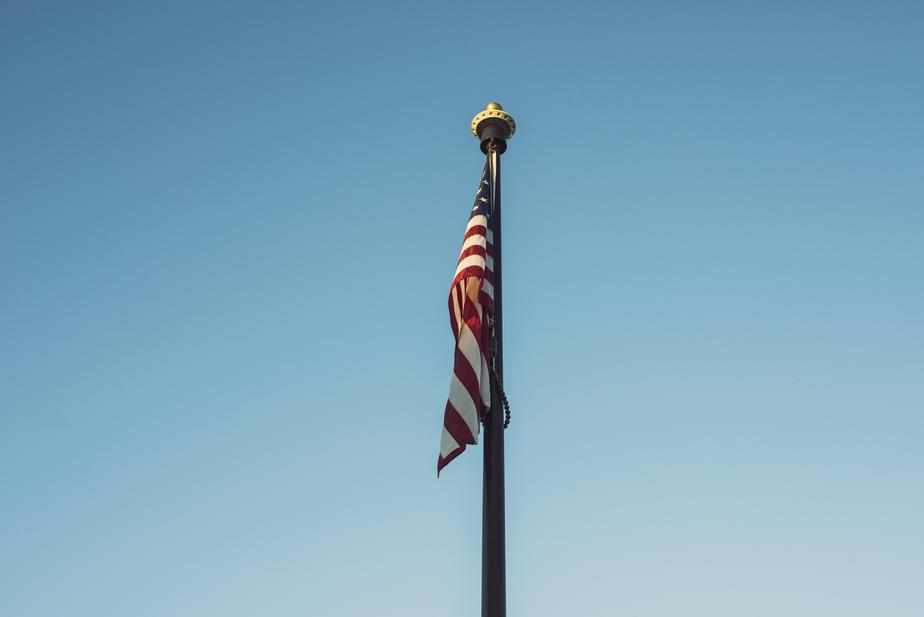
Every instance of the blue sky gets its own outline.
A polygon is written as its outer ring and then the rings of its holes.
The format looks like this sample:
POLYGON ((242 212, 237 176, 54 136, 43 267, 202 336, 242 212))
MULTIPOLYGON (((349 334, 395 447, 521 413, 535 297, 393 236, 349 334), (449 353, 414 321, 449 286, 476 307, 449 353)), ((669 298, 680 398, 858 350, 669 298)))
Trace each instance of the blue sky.
POLYGON ((520 127, 504 159, 506 385, 514 413, 507 439, 508 609, 511 615, 778 617, 919 616, 924 610, 924 287, 924 84, 920 77, 924 12, 917 3, 631 3, 503 4, 373 3, 4 3, 0 7, 0 276, 0 614, 15 616, 475 615, 480 607, 481 450, 467 451, 436 480, 435 463, 453 352, 445 300, 482 159, 468 122, 489 100, 501 101, 520 127))

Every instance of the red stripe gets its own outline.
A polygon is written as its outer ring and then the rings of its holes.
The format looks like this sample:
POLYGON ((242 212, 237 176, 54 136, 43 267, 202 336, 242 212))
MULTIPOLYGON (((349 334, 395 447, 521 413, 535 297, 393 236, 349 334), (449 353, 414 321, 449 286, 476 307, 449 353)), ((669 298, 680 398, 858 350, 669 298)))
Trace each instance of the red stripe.
POLYGON ((444 418, 444 427, 460 447, 469 444, 476 444, 477 440, 461 416, 451 403, 447 402, 444 418))
POLYGON ((493 313, 494 309, 494 302, 492 298, 484 291, 479 291, 479 300, 484 309, 489 313, 493 313))
POLYGON ((463 245, 465 240, 474 235, 481 235, 486 237, 487 233, 487 228, 483 225, 474 225, 466 230, 463 240, 463 245))
MULTIPOLYGON (((474 403, 476 414, 479 418, 483 413, 483 401, 482 403, 479 387, 479 376, 460 350, 457 345, 455 353, 454 372, 456 377, 462 384, 468 394, 474 403)), ((479 352, 481 351, 479 345, 479 352)))
POLYGON ((448 300, 448 306, 450 321, 452 328, 454 335, 458 329, 455 318, 455 311, 454 306, 453 297, 455 293, 455 287, 450 289, 450 294, 448 300))
POLYGON ((474 277, 481 278, 482 274, 485 270, 484 263, 480 264, 470 265, 457 272, 453 285, 457 284, 458 280, 461 278, 465 278, 474 277), (465 274, 465 276, 461 275, 465 274))
POLYGON ((461 252, 457 263, 461 262, 465 258, 472 255, 477 255, 483 258, 485 257, 486 251, 485 247, 476 244, 468 247, 461 252))

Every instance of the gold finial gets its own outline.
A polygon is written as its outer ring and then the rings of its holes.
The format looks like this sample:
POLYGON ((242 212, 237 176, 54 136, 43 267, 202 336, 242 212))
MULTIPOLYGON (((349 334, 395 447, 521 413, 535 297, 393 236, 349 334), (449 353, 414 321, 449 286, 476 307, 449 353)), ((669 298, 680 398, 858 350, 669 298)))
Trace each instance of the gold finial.
POLYGON ((486 109, 476 115, 472 121, 471 126, 472 132, 475 137, 481 139, 478 130, 479 125, 484 121, 489 121, 500 124, 504 126, 505 138, 510 139, 516 130, 516 124, 514 120, 503 108, 499 103, 492 101, 486 105, 486 109))

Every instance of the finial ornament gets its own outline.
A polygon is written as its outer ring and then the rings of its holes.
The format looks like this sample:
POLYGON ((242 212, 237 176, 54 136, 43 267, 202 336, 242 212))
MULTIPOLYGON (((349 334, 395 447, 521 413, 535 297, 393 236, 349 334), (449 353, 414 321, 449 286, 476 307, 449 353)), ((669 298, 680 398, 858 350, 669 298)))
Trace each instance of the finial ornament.
POLYGON ((471 128, 475 137, 482 140, 484 137, 481 133, 481 125, 486 124, 497 125, 503 129, 503 138, 508 139, 512 137, 516 130, 516 124, 512 116, 504 111, 502 106, 498 103, 493 101, 488 103, 485 109, 474 117, 472 121, 471 128))

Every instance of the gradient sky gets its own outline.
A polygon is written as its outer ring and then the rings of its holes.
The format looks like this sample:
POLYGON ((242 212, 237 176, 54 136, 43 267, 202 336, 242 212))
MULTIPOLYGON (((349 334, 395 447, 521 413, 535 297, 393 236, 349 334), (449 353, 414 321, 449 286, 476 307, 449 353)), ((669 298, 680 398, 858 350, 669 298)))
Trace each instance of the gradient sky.
POLYGON ((480 608, 481 448, 466 451, 437 480, 435 465, 453 355, 445 299, 483 159, 468 124, 488 100, 499 100, 520 127, 504 157, 506 386, 514 412, 507 440, 508 610, 512 616, 759 617, 920 617, 924 612, 924 41, 924 8, 917 2, 629 3, 50 3, 5 1, 0 8, 0 613, 8 617, 473 616, 480 608))

